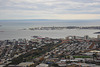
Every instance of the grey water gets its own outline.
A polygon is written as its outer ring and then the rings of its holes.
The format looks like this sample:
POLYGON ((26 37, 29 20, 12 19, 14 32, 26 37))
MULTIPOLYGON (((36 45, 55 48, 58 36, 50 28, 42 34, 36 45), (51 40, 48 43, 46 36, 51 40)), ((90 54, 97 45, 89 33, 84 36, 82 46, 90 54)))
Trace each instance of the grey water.
POLYGON ((0 27, 0 40, 13 39, 17 39, 22 38, 31 39, 31 36, 35 36, 33 35, 38 36, 46 37, 57 38, 64 38, 70 35, 80 36, 89 35, 91 37, 95 37, 99 34, 92 34, 95 32, 99 32, 100 30, 89 30, 89 29, 87 30, 73 29, 69 30, 71 29, 57 30, 47 30, 49 31, 45 30, 34 30, 36 31, 29 30, 28 29, 28 28, 41 27, 50 27, 54 26, 56 27, 60 26, 58 27, 73 26, 100 26, 100 20, 44 20, 46 21, 42 20, 40 21, 36 20, 38 21, 30 20, 10 20, 6 21, 2 20, 0 21, 0 25, 3 25, 1 26, 0 27), (21 30, 23 29, 24 29, 24 28, 28 30, 25 30, 21 30))

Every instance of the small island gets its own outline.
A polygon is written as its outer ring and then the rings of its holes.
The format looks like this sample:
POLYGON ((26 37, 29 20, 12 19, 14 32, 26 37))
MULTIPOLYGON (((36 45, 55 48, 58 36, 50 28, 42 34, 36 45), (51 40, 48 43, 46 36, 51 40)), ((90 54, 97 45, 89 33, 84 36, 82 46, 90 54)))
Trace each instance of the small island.
POLYGON ((96 32, 93 34, 100 34, 100 32, 96 32))

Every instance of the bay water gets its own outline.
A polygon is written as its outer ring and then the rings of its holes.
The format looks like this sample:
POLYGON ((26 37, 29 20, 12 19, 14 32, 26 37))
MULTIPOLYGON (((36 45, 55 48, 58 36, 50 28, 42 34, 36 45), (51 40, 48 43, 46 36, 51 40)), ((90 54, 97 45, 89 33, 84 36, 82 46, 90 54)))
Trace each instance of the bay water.
POLYGON ((33 38, 30 36, 40 36, 44 37, 57 38, 64 38, 71 35, 72 36, 80 36, 89 35, 91 37, 98 37, 96 36, 100 34, 94 34, 94 32, 100 32, 100 30, 91 29, 93 30, 87 29, 71 29, 55 30, 36 30, 32 31, 34 30, 29 30, 29 28, 40 27, 53 27, 53 26, 57 27, 61 27, 74 26, 81 26, 79 27, 83 26, 87 27, 85 26, 100 26, 100 20, 66 20, 62 21, 64 20, 57 21, 59 20, 48 21, 50 20, 46 21, 41 20, 43 21, 36 21, 30 20, 32 21, 28 20, 29 21, 23 20, 18 20, 20 21, 16 20, 12 20, 14 21, 0 21, 0 26, 1 24, 0 29, 0 40, 12 39, 16 39, 23 38, 29 39, 33 38), (27 29, 25 30, 22 29, 27 29))

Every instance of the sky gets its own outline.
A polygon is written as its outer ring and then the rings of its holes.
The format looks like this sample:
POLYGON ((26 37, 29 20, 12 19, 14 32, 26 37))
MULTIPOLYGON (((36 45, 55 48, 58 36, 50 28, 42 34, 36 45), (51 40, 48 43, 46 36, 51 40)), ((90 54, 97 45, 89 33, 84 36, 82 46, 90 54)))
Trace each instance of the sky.
POLYGON ((0 0, 0 20, 15 19, 64 19, 68 20, 75 19, 100 19, 100 0, 0 0))

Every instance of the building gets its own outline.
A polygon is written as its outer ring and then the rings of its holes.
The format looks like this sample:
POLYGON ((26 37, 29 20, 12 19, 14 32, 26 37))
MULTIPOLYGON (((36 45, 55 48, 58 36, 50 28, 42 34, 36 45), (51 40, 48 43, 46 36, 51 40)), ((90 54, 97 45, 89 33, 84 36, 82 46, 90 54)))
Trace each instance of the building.
POLYGON ((40 63, 42 64, 40 64, 35 67, 49 67, 48 64, 40 63))
POLYGON ((88 34, 87 36, 86 34, 84 37, 84 40, 88 40, 89 38, 88 34))
POLYGON ((97 38, 100 39, 100 35, 97 35, 97 38))

